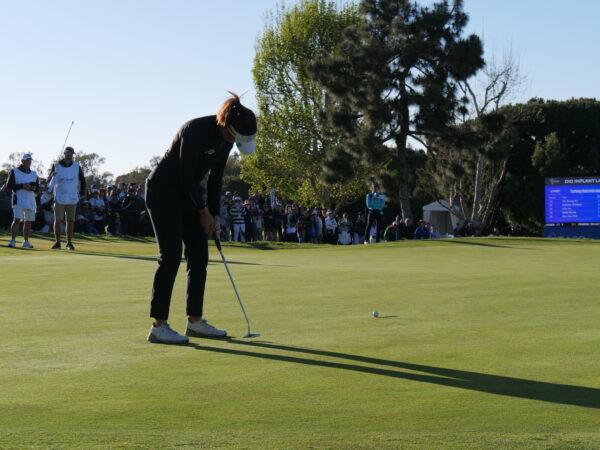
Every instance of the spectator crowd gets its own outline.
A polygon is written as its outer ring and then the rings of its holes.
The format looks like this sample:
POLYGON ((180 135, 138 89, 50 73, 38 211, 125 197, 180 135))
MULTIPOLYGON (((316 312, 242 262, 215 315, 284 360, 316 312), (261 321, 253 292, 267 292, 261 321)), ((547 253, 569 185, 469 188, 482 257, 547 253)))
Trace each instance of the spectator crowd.
MULTIPOLYGON (((272 208, 271 200, 260 194, 252 194, 246 199, 227 191, 222 197, 220 215, 222 240, 243 242, 268 241, 339 244, 343 245, 362 244, 365 240, 366 219, 364 213, 352 214, 324 208, 308 208, 276 199, 272 208)), ((153 230, 146 210, 143 185, 134 183, 89 188, 78 204, 74 232, 91 235, 138 236, 153 236, 153 230)), ((441 237, 432 225, 421 221, 414 225, 410 219, 402 219, 398 216, 388 227, 381 227, 382 238, 387 242, 403 239, 427 239, 441 237)), ((42 178, 36 198, 37 212, 32 228, 36 232, 48 233, 52 231, 54 219, 52 194, 48 190, 47 183, 42 178)), ((9 192, 0 192, 0 228, 6 229, 10 226, 12 215, 9 192)), ((376 240, 377 229, 373 225, 366 240, 376 240)))

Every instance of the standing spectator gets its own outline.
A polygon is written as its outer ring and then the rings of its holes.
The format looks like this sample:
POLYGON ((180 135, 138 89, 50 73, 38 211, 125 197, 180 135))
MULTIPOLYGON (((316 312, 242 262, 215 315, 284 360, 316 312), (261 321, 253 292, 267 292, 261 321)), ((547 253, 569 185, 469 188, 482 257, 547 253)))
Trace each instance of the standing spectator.
POLYGON ((284 241, 284 222, 286 217, 283 211, 283 207, 280 203, 276 203, 275 210, 274 208, 275 225, 276 241, 280 242, 284 241))
POLYGON ((370 234, 371 226, 376 225, 376 242, 379 243, 380 241, 383 215, 382 212, 385 206, 385 198, 383 193, 379 192, 380 187, 378 183, 374 181, 372 184, 372 191, 366 195, 366 206, 368 210, 367 226, 365 230, 365 244, 368 244, 367 238, 370 234))
POLYGON ((325 242, 331 244, 337 244, 337 230, 338 226, 337 221, 334 216, 332 210, 327 210, 327 217, 325 218, 324 225, 325 233, 324 238, 325 236, 325 242))
POLYGON ((24 241, 21 247, 29 249, 34 248, 29 242, 29 238, 32 222, 34 222, 37 208, 36 205, 36 192, 39 187, 39 180, 36 172, 31 169, 32 157, 30 153, 25 153, 22 157, 21 164, 17 168, 13 168, 10 172, 5 188, 13 191, 13 220, 11 228, 11 238, 7 247, 16 248, 16 238, 20 228, 21 221, 23 221, 23 233, 24 241))
POLYGON ((222 195, 221 202, 219 218, 221 227, 221 239, 224 241, 229 241, 231 238, 230 222, 229 207, 229 202, 226 195, 222 195))
POLYGON ((338 243, 344 245, 352 245, 352 225, 348 217, 348 213, 343 213, 342 219, 340 221, 338 225, 338 243))
POLYGON ((63 158, 51 167, 50 174, 51 180, 49 184, 49 189, 53 192, 55 201, 54 208, 54 228, 55 242, 51 249, 61 249, 61 223, 66 219, 66 224, 67 250, 75 250, 72 241, 74 223, 76 216, 76 207, 80 197, 83 197, 86 191, 86 184, 84 175, 78 163, 73 161, 73 157, 75 152, 72 147, 66 147, 63 153, 63 158))
POLYGON ((251 200, 244 200, 244 210, 245 230, 244 234, 245 236, 246 242, 250 242, 254 241, 254 233, 255 229, 254 224, 254 213, 251 200))
POLYGON ((293 210, 292 205, 286 205, 286 213, 284 217, 283 226, 283 233, 285 242, 297 242, 297 217, 293 210))
POLYGON ((123 231, 125 235, 139 235, 139 215, 145 208, 144 202, 137 194, 137 190, 135 185, 130 185, 127 195, 123 201, 121 208, 121 216, 123 231))
POLYGON ((264 239, 268 241, 274 241, 276 238, 276 214, 273 208, 267 203, 265 206, 263 217, 264 239))
POLYGON ((256 206, 255 210, 254 219, 254 239, 258 241, 264 240, 263 239, 263 213, 261 208, 256 206))
POLYGON ((365 241, 365 237, 364 233, 366 226, 366 221, 363 213, 360 212, 357 217, 355 224, 354 231, 355 229, 354 236, 354 242, 359 245, 365 241))
POLYGON ((245 216, 245 209, 242 204, 241 197, 234 197, 234 205, 231 207, 229 212, 232 218, 233 222, 233 241, 236 242, 240 241, 245 243, 245 231, 246 227, 245 216))
POLYGON ((317 209, 313 209, 311 213, 311 219, 309 232, 310 242, 314 244, 319 244, 323 225, 318 213, 317 209))
POLYGON ((109 189, 108 193, 106 197, 107 207, 107 226, 106 230, 107 234, 112 235, 120 236, 122 231, 121 228, 121 222, 120 218, 121 206, 122 201, 119 198, 119 193, 116 187, 112 186, 109 189))
POLYGON ((104 230, 105 224, 106 205, 103 199, 100 198, 100 193, 97 189, 93 189, 91 198, 89 199, 89 203, 90 207, 93 212, 93 217, 94 227, 98 234, 104 230))

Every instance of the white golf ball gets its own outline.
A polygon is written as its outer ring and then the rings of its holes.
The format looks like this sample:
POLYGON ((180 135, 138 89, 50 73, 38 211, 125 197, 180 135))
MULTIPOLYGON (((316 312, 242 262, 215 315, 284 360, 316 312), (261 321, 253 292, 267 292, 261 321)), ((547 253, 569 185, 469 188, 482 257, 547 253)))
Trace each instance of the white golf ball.
POLYGON ((378 311, 374 311, 373 310, 372 315, 374 318, 378 318, 379 317, 379 313, 378 311))

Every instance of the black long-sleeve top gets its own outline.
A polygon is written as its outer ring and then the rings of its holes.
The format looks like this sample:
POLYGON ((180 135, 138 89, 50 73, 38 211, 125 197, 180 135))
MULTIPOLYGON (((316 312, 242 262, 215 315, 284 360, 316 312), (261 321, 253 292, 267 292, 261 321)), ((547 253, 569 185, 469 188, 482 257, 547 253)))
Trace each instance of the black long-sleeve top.
POLYGON ((169 149, 148 178, 150 187, 157 190, 175 190, 178 194, 186 209, 192 209, 199 210, 207 206, 212 215, 219 215, 223 173, 233 144, 225 141, 217 125, 216 116, 212 115, 191 120, 183 125, 175 137, 169 149), (206 192, 200 183, 210 171, 206 192), (203 199, 206 193, 207 200, 203 199))

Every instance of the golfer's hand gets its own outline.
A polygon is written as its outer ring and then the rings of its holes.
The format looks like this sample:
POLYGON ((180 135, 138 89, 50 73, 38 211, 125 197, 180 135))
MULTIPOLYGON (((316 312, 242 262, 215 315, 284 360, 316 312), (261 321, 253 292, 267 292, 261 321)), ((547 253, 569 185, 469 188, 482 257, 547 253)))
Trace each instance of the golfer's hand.
POLYGON ((208 208, 204 208, 199 211, 199 221, 202 228, 208 236, 213 236, 214 232, 214 219, 208 210, 208 208))
POLYGON ((213 216, 214 223, 213 226, 214 230, 214 234, 213 238, 220 238, 221 229, 220 226, 220 217, 218 216, 213 216))

